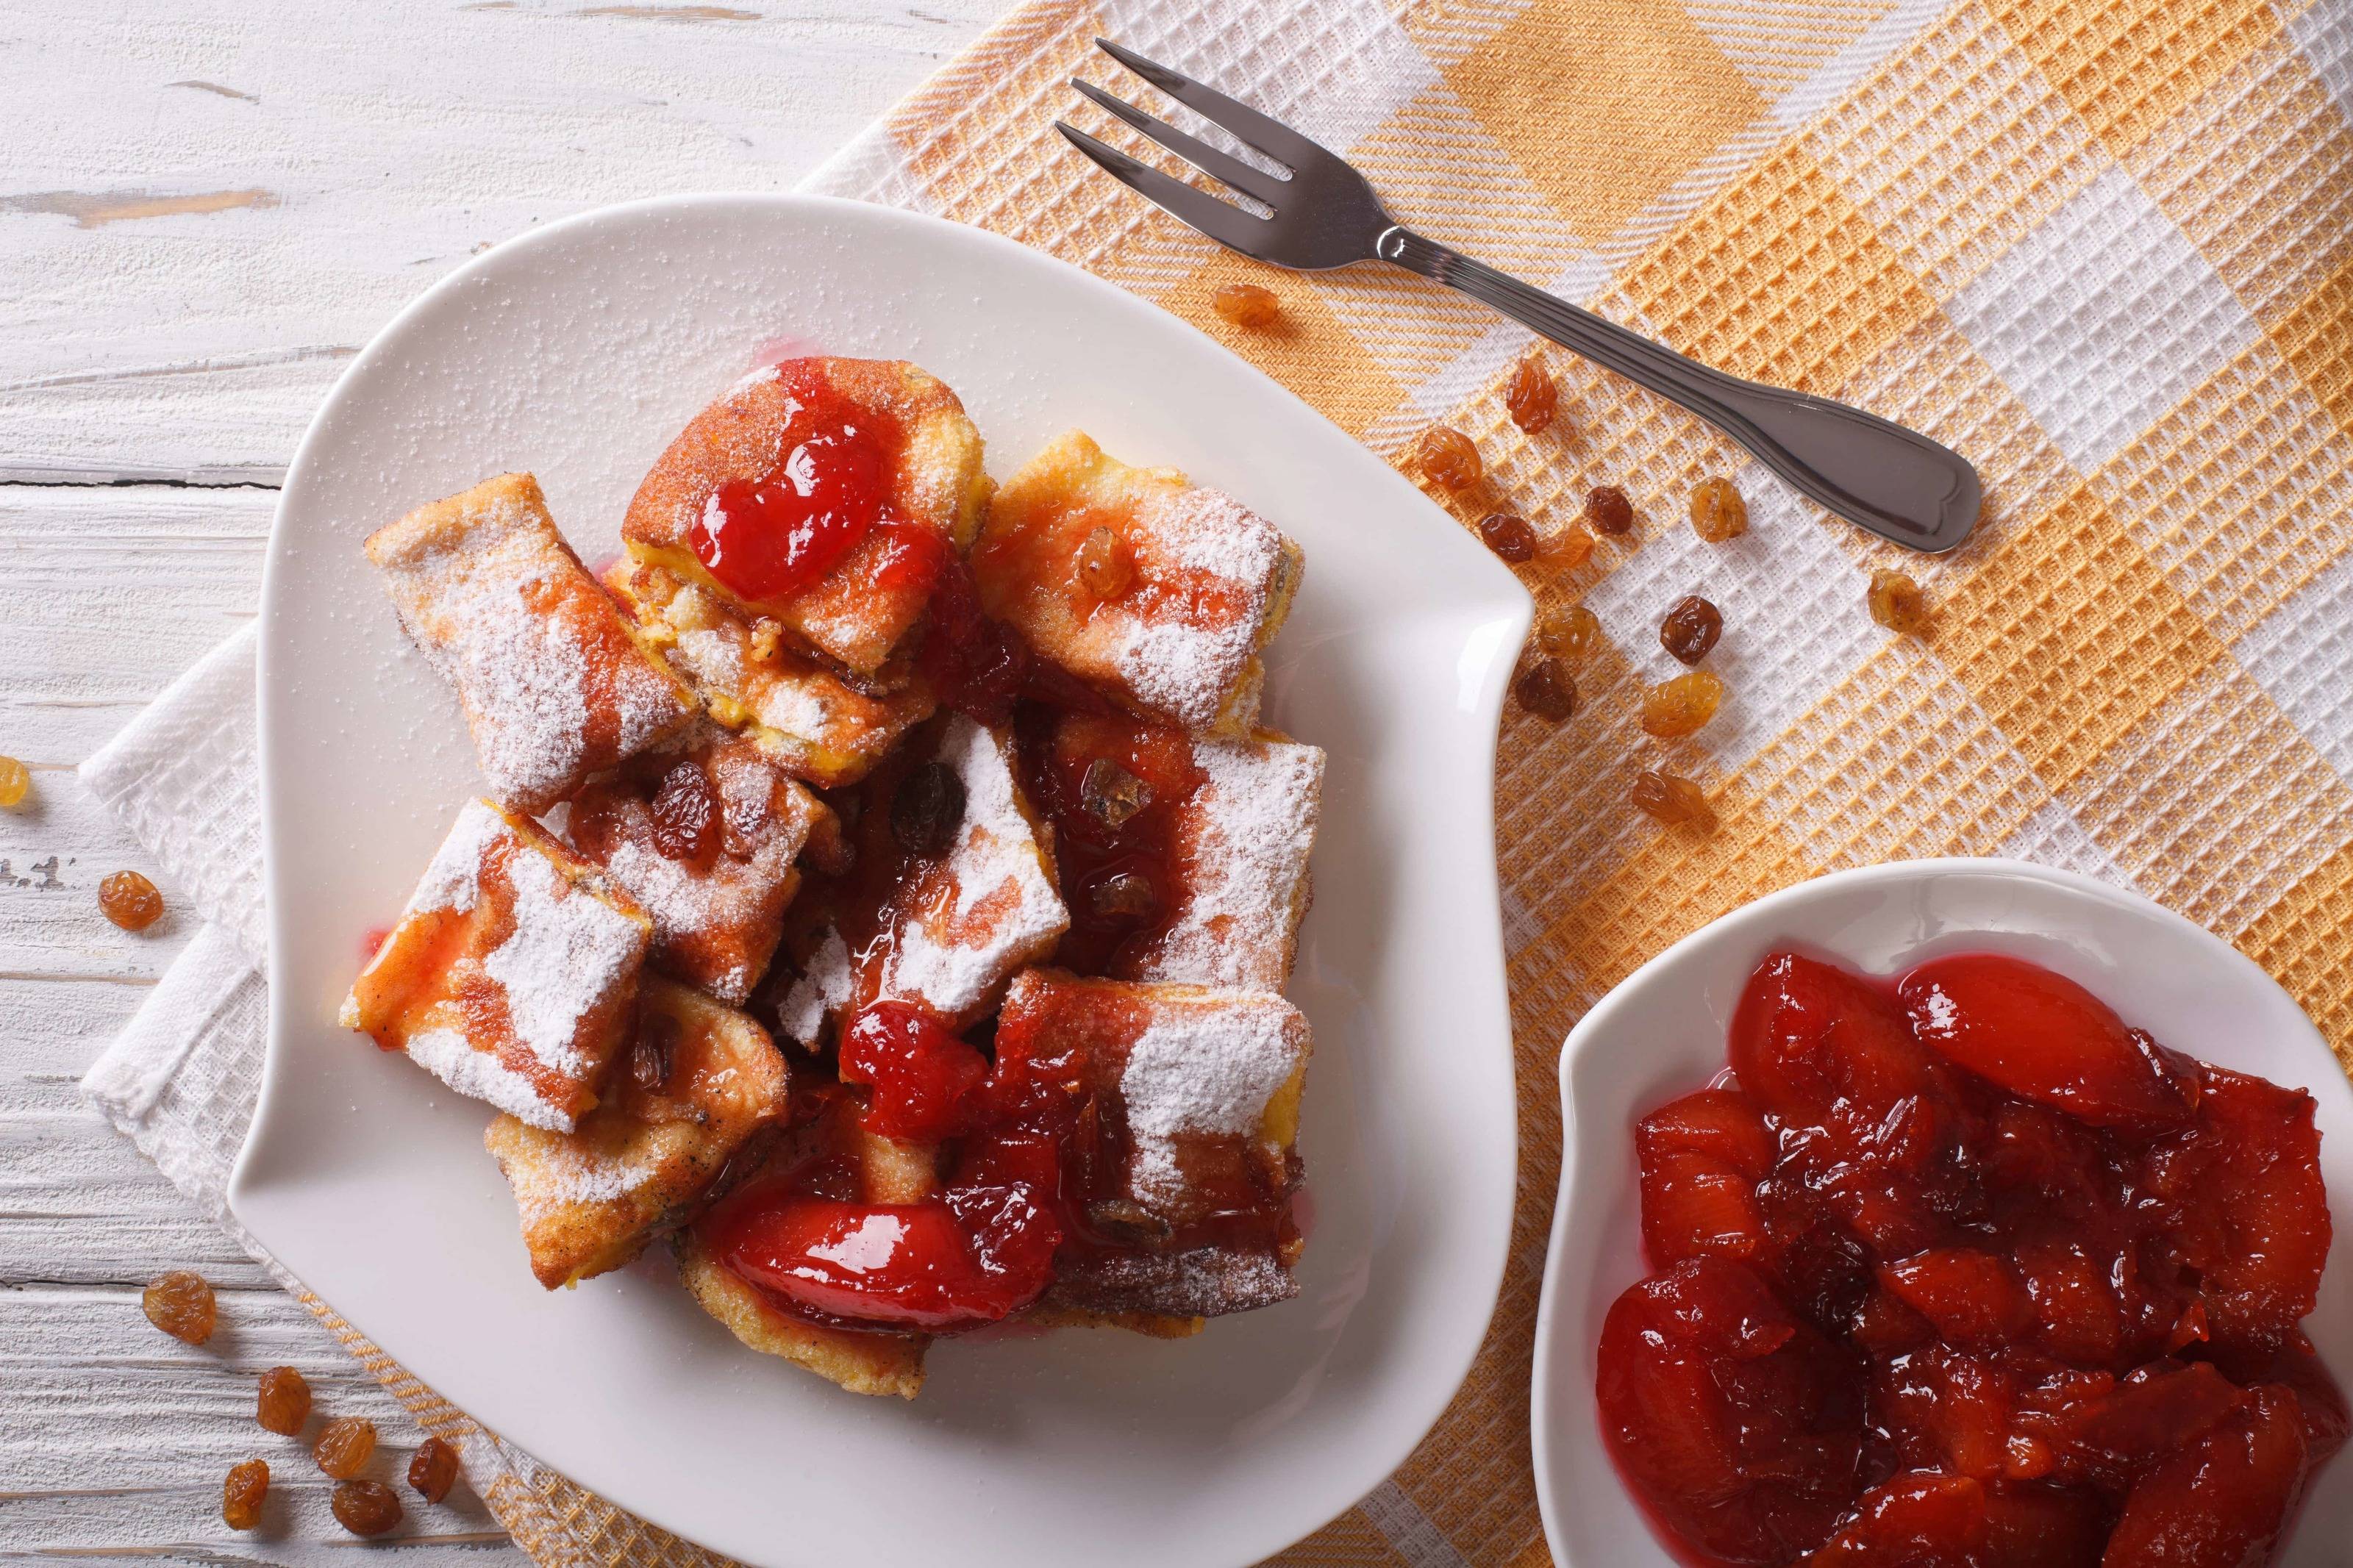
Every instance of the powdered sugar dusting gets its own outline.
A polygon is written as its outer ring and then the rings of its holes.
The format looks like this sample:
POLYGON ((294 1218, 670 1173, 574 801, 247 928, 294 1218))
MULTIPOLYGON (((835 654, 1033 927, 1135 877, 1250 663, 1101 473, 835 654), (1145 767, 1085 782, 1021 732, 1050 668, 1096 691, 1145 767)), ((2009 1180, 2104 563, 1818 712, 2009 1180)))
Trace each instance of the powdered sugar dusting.
POLYGON ((442 910, 470 913, 479 900, 480 874, 486 853, 501 837, 513 837, 512 830, 500 815, 485 802, 469 801, 438 849, 404 910, 404 915, 442 910))
POLYGON ((651 1184, 664 1175, 669 1151, 659 1140, 633 1142, 615 1151, 591 1151, 572 1142, 541 1142, 533 1147, 530 1160, 510 1159, 503 1163, 525 1228, 554 1216, 566 1208, 614 1202, 651 1184))
POLYGON ((780 1031, 802 1045, 813 1048, 818 1045, 827 1017, 849 1005, 854 994, 854 971, 846 944, 839 931, 829 930, 777 1010, 780 1031))
POLYGON ((1223 589, 1231 613, 1212 622, 1170 614, 1128 615, 1113 661, 1134 699, 1198 731, 1216 723, 1256 649, 1283 555, 1283 540, 1273 525, 1219 490, 1190 488, 1153 490, 1134 507, 1133 534, 1155 568, 1208 575, 1223 589))
POLYGON ((1185 864, 1187 898, 1140 967, 1135 979, 1279 991, 1288 980, 1298 921, 1305 904, 1303 885, 1317 823, 1325 754, 1318 748, 1288 742, 1196 742, 1193 755, 1205 781, 1181 810, 1176 831, 1177 853, 1185 864))
POLYGON ((462 1033, 451 1027, 438 1027, 413 1033, 403 1042, 406 1056, 459 1093, 480 1100, 533 1127, 565 1133, 573 1131, 575 1119, 546 1102, 531 1080, 506 1067, 493 1052, 476 1049, 462 1033))
POLYGON ((1245 1137, 1257 1131, 1270 1100, 1304 1060, 1307 1047, 1304 1028, 1294 1007, 1276 995, 1225 991, 1207 1000, 1158 1006, 1128 1053, 1120 1085, 1132 1144, 1130 1184, 1140 1202, 1181 1211, 1187 1197, 1176 1142, 1184 1135, 1245 1137))
POLYGON ((484 972, 505 990, 514 1036, 536 1058, 567 1078, 586 1078, 592 1066, 577 1049, 576 1037, 584 1018, 630 976, 643 958, 644 936, 641 928, 617 910, 574 887, 543 855, 520 849, 507 858, 514 895, 512 934, 484 959, 484 972))

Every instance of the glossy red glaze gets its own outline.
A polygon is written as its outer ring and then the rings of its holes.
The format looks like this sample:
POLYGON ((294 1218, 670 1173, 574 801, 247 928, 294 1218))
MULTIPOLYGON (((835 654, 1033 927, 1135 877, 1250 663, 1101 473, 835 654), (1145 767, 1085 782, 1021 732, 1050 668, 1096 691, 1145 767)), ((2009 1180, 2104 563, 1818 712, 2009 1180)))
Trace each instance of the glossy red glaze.
POLYGON ((864 1126, 883 1137, 918 1142, 936 1142, 967 1131, 975 1113, 976 1095, 990 1068, 986 1059, 920 1007, 886 1000, 863 1010, 844 1031, 838 1054, 841 1079, 871 1087, 864 1126))
POLYGON ((690 531, 691 547, 712 576, 739 597, 753 604, 783 600, 814 584, 885 518, 904 437, 889 415, 856 405, 836 392, 817 361, 787 361, 776 367, 795 410, 777 444, 781 458, 774 470, 757 480, 732 480, 713 493, 690 531))
POLYGON ((1599 1384, 1606 1436, 1623 1473, 1673 1548, 1696 1563, 1907 1568, 2127 1568, 2269 1562, 2312 1470, 2344 1445, 2353 1416, 2297 1325, 2312 1310, 2331 1235, 2310 1096, 2168 1052, 2063 978, 2008 958, 1943 958, 1886 987, 1800 955, 1776 952, 1758 965, 1736 1009, 1728 1048, 1735 1078, 1653 1110, 1637 1125, 1644 1241, 1656 1274, 1622 1296, 1604 1330, 1599 1384), (1861 1406, 1851 1449, 1811 1417, 1861 1406), (1757 1368, 1793 1348, 1804 1374, 1760 1384, 1757 1368))

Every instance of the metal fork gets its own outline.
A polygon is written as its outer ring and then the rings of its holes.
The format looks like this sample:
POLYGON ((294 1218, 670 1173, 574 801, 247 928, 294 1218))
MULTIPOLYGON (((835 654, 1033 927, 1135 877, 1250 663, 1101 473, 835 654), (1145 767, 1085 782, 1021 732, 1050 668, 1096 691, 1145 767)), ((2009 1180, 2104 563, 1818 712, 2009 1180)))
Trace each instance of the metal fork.
POLYGON ((1198 170, 1271 211, 1263 217, 1167 174, 1060 121, 1055 128, 1110 174, 1192 227, 1241 254, 1294 269, 1330 269, 1377 258, 1461 290, 1535 331, 1701 416, 1746 449, 1781 479, 1831 511, 1895 542, 1926 552, 1948 551, 1967 537, 1978 516, 1982 491, 1975 468, 1957 453, 1917 433, 1829 399, 1755 383, 1715 370, 1407 229, 1391 217, 1365 177, 1343 159, 1278 121, 1113 42, 1098 37, 1097 45, 1129 70, 1288 171, 1274 174, 1217 148, 1080 79, 1072 88, 1198 170))

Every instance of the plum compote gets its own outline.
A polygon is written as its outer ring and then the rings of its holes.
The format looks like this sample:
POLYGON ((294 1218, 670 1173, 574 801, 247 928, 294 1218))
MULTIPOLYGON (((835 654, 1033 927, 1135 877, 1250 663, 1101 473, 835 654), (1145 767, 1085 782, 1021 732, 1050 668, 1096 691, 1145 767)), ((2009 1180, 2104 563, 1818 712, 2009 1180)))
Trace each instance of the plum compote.
POLYGON ((1600 1335, 1597 1392, 1605 1438, 1623 1478, 1677 1555, 1710 1568, 2261 1568, 2286 1540, 2299 1500, 2353 1426, 2345 1399, 2304 1333, 2331 1238, 2312 1096, 2169 1051, 2072 981, 2012 956, 1964 953, 1926 962, 1888 984, 1784 951, 1752 973, 1731 1023, 1728 1072, 1637 1124, 1642 1243, 1653 1273, 1618 1299, 1600 1335))

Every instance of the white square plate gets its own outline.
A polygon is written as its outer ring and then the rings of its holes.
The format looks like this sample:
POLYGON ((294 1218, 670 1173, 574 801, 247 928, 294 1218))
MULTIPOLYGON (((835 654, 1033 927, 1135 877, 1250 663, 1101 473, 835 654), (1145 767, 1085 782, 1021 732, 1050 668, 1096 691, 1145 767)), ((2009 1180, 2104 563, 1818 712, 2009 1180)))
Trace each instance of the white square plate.
POLYGON ((983 232, 879 207, 803 197, 673 199, 606 210, 535 231, 476 259, 405 310, 348 370, 305 437, 280 501, 265 585, 260 703, 274 986, 267 1082, 230 1194, 235 1214, 293 1273, 430 1385, 541 1459, 659 1525, 749 1563, 1242 1563, 1274 1551, 1345 1510, 1408 1456, 1464 1376, 1493 1311, 1505 1255, 1515 1175, 1514 1096, 1492 841, 1492 767, 1501 697, 1532 611, 1517 580, 1393 470, 1242 361, 1165 312, 1086 274, 983 232), (918 1402, 863 1400, 741 1347, 649 1262, 566 1292, 543 1293, 527 1272, 512 1204, 480 1138, 489 1112, 333 1024, 369 928, 390 922, 477 774, 452 697, 406 643, 358 546, 365 533, 412 507, 509 468, 537 474, 559 524, 591 563, 617 548, 618 519, 641 474, 694 411, 765 358, 806 351, 915 360, 959 391, 1002 475, 1060 429, 1082 426, 1126 461, 1178 466, 1263 512, 1306 548, 1305 586, 1271 661, 1270 719, 1331 753, 1315 892, 1293 993, 1318 1036, 1303 1133, 1313 1217, 1300 1299, 1170 1343, 1105 1331, 937 1345, 918 1402))
MULTIPOLYGON (((1725 1065, 1730 1018, 1750 973, 1767 952, 1790 945, 1883 977, 1946 953, 1990 951, 2031 959, 2074 980, 2164 1044, 2220 1066, 2310 1090, 2317 1100, 2323 1171, 2335 1232, 2316 1309, 2304 1325, 2340 1384, 2353 1388, 2353 1088, 2320 1034, 2279 984, 2221 940, 2138 895, 2074 874, 2012 860, 1957 859, 1906 861, 1833 874, 1783 889, 1703 927, 1636 970, 1577 1024, 1561 1053, 1565 1157, 1536 1327, 1532 1438, 1541 1512, 1555 1560, 1569 1568, 1676 1568, 1619 1478, 1602 1439, 1594 1390, 1599 1334, 1611 1303, 1643 1275, 1633 1121, 1678 1095, 1702 1087, 1725 1065)), ((2353 1534, 2353 1457, 2340 1455, 2315 1482, 2280 1568, 2338 1568, 2353 1534)))

